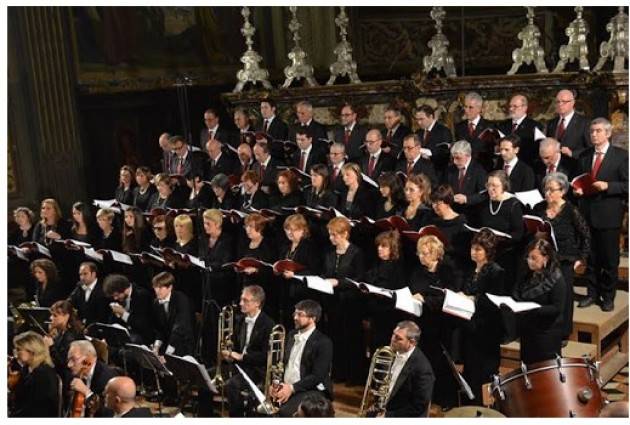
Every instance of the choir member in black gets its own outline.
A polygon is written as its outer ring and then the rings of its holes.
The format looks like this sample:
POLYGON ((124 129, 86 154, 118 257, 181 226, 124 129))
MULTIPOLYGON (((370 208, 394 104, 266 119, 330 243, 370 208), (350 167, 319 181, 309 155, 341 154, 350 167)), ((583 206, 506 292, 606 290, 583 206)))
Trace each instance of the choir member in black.
MULTIPOLYGON (((235 171, 238 177, 245 172, 251 170, 255 162, 253 154, 252 147, 247 143, 241 143, 238 147, 237 154, 239 162, 238 167, 235 171)), ((255 139, 252 140, 252 146, 255 142, 255 139)))
POLYGON ((454 130, 455 140, 466 140, 471 144, 473 156, 483 166, 485 170, 493 170, 494 149, 492 145, 481 140, 479 137, 484 130, 493 127, 492 123, 481 116, 483 103, 483 99, 477 92, 470 92, 465 95, 463 110, 464 113, 463 120, 456 124, 454 130))
MULTIPOLYGON (((378 234, 374 241, 377 249, 377 262, 365 273, 364 282, 380 287, 391 290, 399 289, 405 285, 404 267, 401 263, 401 249, 400 234, 396 231, 388 231, 378 234)), ((403 316, 392 310, 394 305, 385 298, 372 294, 366 294, 363 298, 365 305, 365 310, 370 320, 371 339, 370 344, 370 352, 388 343, 391 330, 403 316)))
POLYGON ((407 179, 404 189, 405 197, 408 204, 404 210, 403 215, 412 230, 416 231, 429 224, 433 220, 434 214, 430 205, 431 187, 431 183, 427 176, 423 174, 411 174, 407 179))
POLYGON ((58 385, 58 377, 56 373, 47 347, 42 336, 32 331, 28 331, 14 337, 13 342, 15 355, 20 364, 24 366, 20 380, 13 392, 13 411, 8 414, 12 417, 59 417, 59 403, 60 395, 58 385))
POLYGON ((133 190, 133 200, 132 204, 143 211, 148 211, 151 199, 157 191, 156 187, 151 181, 153 176, 149 167, 143 166, 139 166, 136 170, 135 177, 137 185, 133 190))
POLYGON ((310 187, 306 189, 304 195, 305 205, 314 208, 319 206, 326 207, 337 207, 337 198, 330 188, 329 181, 330 172, 327 166, 323 164, 316 164, 310 169, 311 183, 310 187))
POLYGON ((492 374, 499 374, 500 356, 500 345, 503 332, 499 311, 489 300, 485 294, 505 295, 504 282, 504 270, 494 261, 497 245, 497 238, 490 230, 483 229, 473 237, 470 247, 469 255, 474 263, 474 268, 465 276, 463 292, 475 302, 475 312, 470 321, 463 323, 463 361, 464 367, 463 376, 472 389, 475 398, 472 404, 483 405, 482 384, 492 381, 492 374))
POLYGON ((237 198, 232 190, 229 178, 224 174, 221 173, 214 176, 210 183, 210 186, 214 194, 211 205, 212 208, 226 210, 236 209, 239 207, 237 198))
MULTIPOLYGON (((550 136, 540 141, 539 154, 539 159, 535 162, 534 167, 536 182, 536 187, 543 190, 542 181, 546 175, 557 172, 565 174, 570 182, 578 174, 578 164, 575 159, 561 153, 561 144, 555 139, 550 136)), ((568 195, 571 196, 570 192, 568 195)))
POLYGON ((383 146, 383 151, 396 158, 401 151, 402 150, 403 140, 411 131, 409 127, 401 123, 402 114, 400 109, 390 106, 384 112, 383 120, 385 128, 382 130, 383 146))
POLYGON ((162 272, 154 276, 152 284, 156 297, 153 302, 152 309, 153 328, 157 339, 153 343, 152 348, 156 355, 171 354, 179 356, 192 355, 194 350, 194 317, 187 295, 173 289, 175 278, 171 273, 162 272))
POLYGON ((70 372, 67 366, 67 356, 71 343, 76 340, 84 339, 84 327, 78 315, 77 311, 69 300, 61 300, 54 303, 50 308, 50 322, 48 335, 44 335, 44 341, 49 350, 55 369, 64 382, 69 382, 71 377, 70 372))
POLYGON ((339 209, 342 214, 351 219, 358 219, 364 216, 372 217, 374 214, 374 208, 377 197, 376 190, 370 185, 363 180, 360 168, 356 163, 347 163, 342 167, 342 171, 343 180, 346 186, 346 191, 341 197, 339 204, 339 209))
POLYGON ((79 269, 79 275, 80 279, 76 287, 68 298, 77 310, 79 317, 86 326, 97 322, 102 323, 107 323, 110 315, 110 310, 109 305, 110 299, 104 295, 102 282, 99 278, 96 264, 92 262, 83 262, 79 269))
MULTIPOLYGON (((321 257, 316 253, 318 251, 314 242, 311 238, 308 224, 304 216, 300 214, 295 214, 286 218, 283 226, 286 238, 280 249, 280 259, 289 259, 303 266, 303 270, 299 271, 299 275, 319 275, 321 268, 321 257)), ((283 324, 287 327, 290 323, 290 316, 291 312, 284 308, 284 306, 290 306, 303 299, 307 298, 307 292, 304 286, 304 283, 294 279, 295 275, 293 271, 284 271, 281 276, 281 288, 283 288, 283 324)))
POLYGON ((510 183, 510 188, 513 193, 528 191, 535 188, 535 179, 533 169, 524 161, 518 157, 521 142, 519 136, 513 134, 502 138, 499 142, 499 148, 501 159, 498 165, 498 169, 502 169, 508 176, 510 183))
MULTIPOLYGON (((236 325, 237 330, 234 335, 234 346, 232 351, 225 350, 221 352, 224 360, 237 364, 244 370, 254 383, 264 382, 267 362, 267 354, 269 346, 269 336, 274 325, 273 320, 261 310, 265 301, 265 293, 261 286, 254 285, 244 287, 240 297, 239 305, 243 318, 236 325)), ((242 417, 245 409, 241 392, 245 390, 250 390, 249 386, 241 374, 237 372, 225 383, 225 392, 228 400, 230 417, 242 417)))
POLYGON ((131 342, 137 344, 142 344, 147 345, 153 342, 153 332, 150 315, 153 298, 151 293, 135 284, 130 282, 126 276, 119 274, 110 274, 104 279, 103 290, 105 295, 113 300, 109 305, 111 313, 109 322, 118 324, 126 328, 129 332, 131 342))
POLYGON ((244 210, 252 208, 257 210, 269 207, 269 199, 266 193, 259 189, 260 185, 260 176, 254 171, 247 171, 241 176, 242 188, 242 195, 241 204, 239 209, 244 210))
POLYGON ((49 307, 56 302, 66 297, 68 293, 67 289, 60 279, 56 265, 50 260, 42 258, 33 261, 30 265, 30 270, 36 282, 36 287, 34 291, 34 301, 37 306, 44 307, 49 307))
POLYGON ((356 245, 350 242, 351 225, 348 219, 343 217, 337 217, 330 220, 327 226, 332 247, 325 255, 322 274, 332 285, 335 293, 331 296, 326 296, 323 300, 326 312, 328 316, 327 326, 335 347, 334 373, 335 379, 341 382, 347 381, 353 384, 359 384, 364 382, 363 369, 365 357, 362 350, 363 340, 361 329, 360 304, 360 294, 353 285, 345 281, 345 278, 361 281, 365 270, 364 256, 362 250, 356 245))
MULTIPOLYGON (((269 263, 274 263, 277 259, 277 247, 269 238, 264 236, 264 232, 269 220, 258 213, 253 213, 244 218, 244 227, 246 238, 241 241, 238 251, 237 258, 251 257, 269 263)), ((241 287, 252 284, 258 284, 263 287, 267 296, 267 301, 265 305, 265 312, 277 321, 280 322, 279 307, 280 301, 278 291, 274 286, 273 272, 267 267, 258 268, 254 267, 248 267, 243 270, 238 270, 241 272, 241 287)))
POLYGON ((520 358, 526 365, 546 360, 554 359, 561 354, 561 347, 564 330, 564 314, 567 288, 558 263, 553 245, 545 240, 541 239, 532 242, 527 248, 527 259, 528 271, 524 279, 521 279, 514 289, 513 296, 516 301, 536 302, 542 307, 516 314, 516 320, 509 309, 502 308, 508 324, 512 324, 516 321, 518 333, 520 337, 520 358))
POLYGON ((101 231, 101 233, 94 243, 94 249, 101 249, 121 251, 122 239, 120 230, 117 230, 114 221, 115 213, 112 209, 106 208, 102 208, 97 211, 96 216, 97 224, 101 231))
POLYGON ((453 140, 451 132, 445 125, 437 121, 437 117, 434 109, 430 106, 425 104, 420 106, 414 113, 414 117, 419 129, 416 133, 422 142, 422 148, 427 149, 431 151, 431 160, 436 170, 444 170, 448 165, 450 157, 449 147, 453 140))
MULTIPOLYGON (((512 238, 503 238, 496 261, 506 270, 506 286, 514 283, 523 246, 522 241, 524 234, 522 203, 509 193, 510 185, 507 175, 501 170, 495 170, 489 174, 486 185, 488 197, 487 206, 480 204, 479 211, 480 226, 490 228, 508 234, 512 238)), ((513 286, 508 287, 509 293, 513 286)))
MULTIPOLYGON (((279 159, 271 155, 270 152, 269 142, 265 136, 257 135, 257 142, 252 149, 257 162, 252 166, 252 170, 258 174, 260 182, 260 189, 268 195, 276 195, 277 190, 276 185, 276 178, 278 171, 277 167, 285 164, 279 159)), ((280 155, 284 155, 283 151, 280 155)))
POLYGON ((561 89, 556 95, 554 103, 556 112, 558 115, 548 122, 546 128, 546 135, 552 137, 561 142, 562 146, 561 151, 563 154, 577 159, 590 145, 589 128, 589 119, 575 111, 575 101, 577 93, 573 90, 565 89, 561 89))
POLYGON ((124 213, 124 219, 122 235, 122 252, 130 254, 135 253, 139 253, 149 250, 150 240, 152 236, 149 228, 140 209, 136 207, 128 208, 124 213))
POLYGON ((34 224, 35 218, 33 211, 26 207, 18 207, 13 212, 13 217, 18 227, 16 230, 8 235, 8 244, 18 246, 23 243, 32 241, 33 239, 34 224))
MULTIPOLYGON (((201 312, 201 277, 199 269, 187 263, 173 266, 177 268, 174 273, 176 280, 175 289, 184 293, 189 297, 189 301, 195 312, 201 312)), ((174 249, 183 254, 197 256, 199 251, 197 240, 194 233, 193 222, 190 216, 186 214, 181 214, 174 218, 174 227, 176 239, 174 249)))
POLYGON ((180 197, 176 191, 169 175, 164 173, 160 173, 155 176, 154 180, 156 183, 157 192, 152 197, 148 207, 149 211, 156 208, 164 209, 169 208, 177 209, 183 207, 183 202, 179 199, 180 197))
POLYGON ((356 106, 348 103, 345 103, 340 112, 340 126, 334 130, 334 138, 335 142, 344 144, 346 152, 350 161, 359 161, 362 153, 361 148, 364 142, 366 134, 368 130, 366 126, 359 124, 356 106))
POLYGON ((52 198, 46 198, 41 203, 40 216, 41 220, 36 224, 33 233, 33 241, 45 245, 49 245, 52 240, 61 239, 66 239, 70 233, 70 223, 63 219, 61 210, 56 200, 52 198))
POLYGON ((113 418, 147 418, 153 416, 149 408, 145 407, 136 407, 136 385, 132 378, 123 376, 111 378, 105 388, 105 396, 104 405, 113 412, 113 418))
POLYGON ((464 267, 470 265, 470 254, 468 250, 470 243, 470 233, 464 226, 467 222, 466 215, 456 213, 452 208, 454 197, 453 189, 447 185, 440 185, 436 190, 431 192, 431 203, 435 216, 431 224, 435 225, 447 239, 447 243, 445 247, 447 253, 459 267, 464 267))
POLYGON ((135 184, 135 180, 134 178, 135 174, 135 170, 131 166, 127 165, 123 165, 120 170, 119 179, 119 184, 115 191, 115 198, 117 202, 128 205, 132 205, 133 201, 133 192, 135 184))
POLYGON ((485 187, 487 180, 487 174, 484 168, 472 158, 472 150, 469 142, 465 141, 459 141, 454 143, 451 148, 452 164, 446 169, 443 183, 450 185, 453 189, 455 194, 454 199, 455 205, 454 209, 458 212, 464 213, 469 221, 476 224, 478 221, 476 205, 485 200, 485 187))
MULTIPOLYGON (((278 212, 283 212, 283 208, 293 208, 303 204, 302 194, 299 188, 299 183, 297 177, 292 171, 287 169, 278 173, 276 181, 278 195, 271 198, 271 207, 278 212)), ((278 217, 275 221, 279 221, 278 217)))
POLYGON ((263 120, 259 129, 271 136, 271 138, 284 141, 288 139, 288 125, 276 115, 276 102, 269 98, 261 100, 260 105, 260 110, 263 120))
POLYGON ((88 243, 91 245, 95 243, 98 237, 99 231, 93 218, 93 214, 92 209, 89 205, 82 202, 75 202, 72 207, 72 225, 70 235, 71 239, 72 239, 88 243))
POLYGON ((330 146, 329 151, 330 175, 329 184, 330 188, 337 196, 341 196, 345 189, 345 185, 343 181, 341 170, 347 158, 346 155, 346 146, 341 142, 335 142, 330 146))
POLYGON ((406 206, 405 194, 400 182, 400 179, 393 173, 383 173, 378 179, 380 196, 377 202, 376 208, 376 212, 373 218, 376 220, 396 215, 401 215, 406 206))
POLYGON ((158 215, 152 219, 152 227, 154 236, 151 242, 151 246, 155 246, 160 248, 164 248, 168 247, 173 248, 175 244, 175 237, 172 217, 168 215, 158 215))
MULTIPOLYGON (((381 133, 378 129, 370 129, 366 135, 365 143, 366 151, 360 159, 359 164, 363 173, 373 180, 375 180, 383 173, 393 171, 395 167, 396 163, 395 157, 387 151, 384 147, 382 149, 383 139, 381 133)), ((399 151, 402 143, 402 136, 395 149, 399 151)))
POLYGON ((508 106, 509 117, 505 120, 497 123, 497 129, 506 135, 516 134, 520 139, 520 144, 519 159, 526 163, 533 168, 535 163, 538 158, 539 140, 538 135, 542 135, 544 129, 542 124, 532 119, 528 114, 528 101, 527 97, 521 94, 516 94, 509 99, 508 106))
POLYGON ((434 371, 436 379, 433 400, 443 408, 455 406, 457 399, 457 386, 446 358, 442 352, 442 345, 451 355, 452 336, 456 320, 453 316, 447 316, 442 311, 444 296, 443 292, 433 287, 448 289, 458 293, 462 288, 462 273, 449 258, 445 256, 444 246, 438 238, 432 235, 421 237, 417 242, 417 253, 420 263, 412 275, 409 287, 414 297, 423 303, 423 313, 419 321, 424 333, 420 346, 430 361, 434 371))
POLYGON ((209 184, 206 183, 203 179, 202 173, 197 170, 193 170, 186 175, 186 180, 187 186, 191 189, 185 206, 189 209, 208 208, 211 206, 214 196, 213 192, 209 184))
POLYGON ((561 173, 550 173, 543 180, 545 201, 538 204, 534 209, 534 213, 543 219, 551 223, 558 248, 557 257, 567 288, 566 294, 563 339, 567 341, 572 332, 573 318, 573 302, 574 294, 573 289, 574 275, 576 270, 586 267, 588 257, 591 250, 591 237, 590 230, 585 220, 577 208, 572 204, 564 199, 570 187, 567 177, 561 173))
POLYGON ((408 177, 412 174, 424 174, 429 180, 432 186, 436 185, 438 181, 433 164, 426 158, 426 154, 423 153, 422 142, 417 135, 412 133, 405 137, 403 143, 403 149, 404 157, 399 160, 396 167, 396 171, 403 173, 408 177))

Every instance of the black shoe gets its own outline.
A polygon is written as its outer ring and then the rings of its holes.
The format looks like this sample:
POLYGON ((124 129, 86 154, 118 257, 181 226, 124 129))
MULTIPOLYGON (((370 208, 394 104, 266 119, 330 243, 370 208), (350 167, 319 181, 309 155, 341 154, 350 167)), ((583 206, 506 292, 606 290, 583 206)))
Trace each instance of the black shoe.
POLYGON ((589 296, 583 299, 578 302, 578 308, 584 308, 592 305, 596 303, 596 302, 595 298, 589 296))
POLYGON ((601 310, 605 312, 610 312, 614 310, 614 305, 613 301, 606 300, 602 302, 601 306, 601 310))

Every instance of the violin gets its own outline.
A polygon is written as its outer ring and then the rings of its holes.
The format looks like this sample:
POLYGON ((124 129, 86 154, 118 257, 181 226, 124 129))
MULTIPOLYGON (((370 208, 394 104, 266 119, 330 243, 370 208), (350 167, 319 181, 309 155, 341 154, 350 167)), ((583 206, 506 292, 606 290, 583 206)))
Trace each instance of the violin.
POLYGON ((21 380, 22 376, 20 369, 19 371, 19 366, 16 359, 12 356, 8 356, 8 367, 7 365, 8 376, 7 380, 8 386, 8 390, 13 393, 18 386, 21 380))
POLYGON ((68 417, 75 418, 79 418, 83 416, 84 406, 85 408, 85 402, 86 396, 82 393, 76 390, 73 395, 72 402, 69 413, 68 417))

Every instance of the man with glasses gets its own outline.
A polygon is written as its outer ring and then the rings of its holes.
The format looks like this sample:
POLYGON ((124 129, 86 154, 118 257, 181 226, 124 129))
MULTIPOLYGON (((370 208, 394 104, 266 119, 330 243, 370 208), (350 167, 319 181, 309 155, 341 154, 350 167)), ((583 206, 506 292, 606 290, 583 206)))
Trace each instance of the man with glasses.
POLYGON ((535 164, 534 170, 536 178, 536 187, 542 188, 542 180, 547 175, 555 172, 564 173, 570 182, 576 175, 577 169, 577 161, 574 159, 561 153, 561 144, 555 139, 551 137, 547 137, 540 142, 539 149, 539 159, 535 164))
POLYGON ((329 153, 329 160, 330 164, 329 171, 330 178, 329 185, 332 191, 338 194, 345 191, 346 187, 343 181, 341 170, 346 160, 346 152, 345 145, 341 142, 335 142, 330 146, 329 153))
POLYGON ((451 148, 452 164, 448 166, 445 175, 443 179, 443 183, 450 185, 455 193, 454 200, 454 211, 461 213, 465 213, 469 222, 475 223, 475 219, 477 215, 474 207, 484 199, 483 190, 485 194, 485 186, 487 179, 487 174, 483 167, 471 158, 472 152, 469 142, 465 141, 457 141, 451 148))
POLYGON ((238 147, 238 140, 232 132, 224 127, 220 126, 220 118, 217 110, 213 108, 209 108, 204 113, 204 122, 205 128, 202 129, 200 135, 200 149, 206 149, 206 145, 209 140, 215 140, 223 144, 229 144, 236 148, 238 147))
POLYGON ((346 104, 341 108, 340 119, 340 126, 334 130, 334 139, 336 142, 344 144, 346 153, 350 161, 358 160, 361 156, 361 148, 364 142, 367 131, 367 128, 357 122, 357 113, 355 107, 350 104, 346 104))
POLYGON ((422 158, 422 147, 420 138, 415 134, 411 133, 405 137, 403 143, 403 148, 404 158, 400 159, 396 167, 396 171, 404 173, 407 177, 411 174, 423 174, 429 178, 432 186, 437 186, 438 180, 432 164, 429 160, 422 158))
POLYGON ((382 131, 383 147, 383 151, 390 154, 395 157, 400 153, 402 146, 403 138, 412 132, 409 127, 401 123, 401 119, 402 117, 400 109, 393 107, 388 107, 384 113, 384 123, 385 127, 382 131))
POLYGON ((375 181, 383 172, 392 171, 395 166, 395 161, 392 155, 384 151, 382 147, 383 140, 381 132, 375 128, 367 132, 365 141, 367 150, 362 157, 360 162, 361 172, 375 181))
POLYGON ((332 387, 331 374, 333 351, 332 340, 315 328, 322 314, 321 305, 315 301, 306 299, 296 303, 293 317, 295 328, 287 335, 285 343, 284 366, 284 381, 272 390, 272 398, 280 404, 279 416, 284 417, 293 417, 303 399, 312 394, 320 394, 331 400, 332 396, 332 387))
POLYGON ((555 109, 558 116, 551 120, 547 125, 546 136, 554 138, 560 142, 562 147, 561 151, 563 154, 577 159, 584 150, 591 146, 590 142, 589 123, 587 118, 575 112, 575 91, 564 89, 558 92, 555 99, 555 109))
POLYGON ((179 175, 184 176, 193 170, 203 170, 203 166, 205 154, 198 150, 194 151, 183 136, 179 135, 174 135, 169 140, 170 151, 174 154, 171 160, 170 167, 167 172, 172 175, 179 175))
POLYGON ((518 157, 532 168, 538 157, 538 141, 544 137, 543 125, 528 116, 528 99, 524 95, 518 94, 511 97, 508 104, 508 112, 509 118, 498 123, 497 127, 503 134, 507 136, 515 134, 521 139, 518 157))

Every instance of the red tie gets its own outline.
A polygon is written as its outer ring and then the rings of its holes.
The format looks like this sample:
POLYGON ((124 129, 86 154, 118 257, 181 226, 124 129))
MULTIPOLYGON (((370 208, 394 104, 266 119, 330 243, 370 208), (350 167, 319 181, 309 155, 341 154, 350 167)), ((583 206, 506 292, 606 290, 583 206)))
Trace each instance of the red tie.
POLYGON ((266 168, 264 164, 261 164, 260 169, 260 178, 261 182, 263 181, 265 174, 265 168, 266 168))
POLYGON ((516 130, 518 126, 518 123, 516 122, 514 122, 513 121, 512 126, 511 132, 514 133, 516 130))
POLYGON ((414 165, 414 162, 412 161, 408 161, 407 166, 407 177, 409 177, 412 173, 414 165))
POLYGON ((178 157, 177 173, 178 175, 182 175, 183 173, 183 164, 184 162, 183 157, 178 157))
POLYGON ((595 153, 596 157, 595 161, 592 167, 591 174, 592 178, 595 180, 601 166, 603 160, 603 156, 604 156, 602 152, 597 152, 595 153))
POLYGON ((548 167, 547 172, 547 174, 550 174, 555 172, 555 166, 554 164, 550 164, 548 167))
POLYGON ((473 138, 474 136, 475 128, 475 124, 471 121, 469 121, 468 124, 468 134, 470 138, 473 138))
POLYGON ((459 190, 460 192, 464 189, 463 188, 465 177, 465 168, 460 168, 459 171, 458 182, 459 190))
POLYGON ((305 151, 302 151, 301 154, 298 167, 301 171, 305 171, 306 153, 305 151))
POLYGON ((429 138, 430 132, 428 129, 424 131, 423 144, 423 146, 426 146, 427 143, 429 138))
POLYGON ((266 120, 264 121, 263 132, 266 133, 267 133, 268 130, 269 122, 270 121, 266 120))
POLYGON ((348 129, 346 129, 344 135, 344 143, 346 146, 347 147, 349 143, 351 134, 351 131, 348 129))
POLYGON ((392 138, 393 134, 392 133, 392 129, 388 130, 386 137, 386 146, 391 146, 392 138))
POLYGON ((566 128, 565 130, 564 118, 563 117, 560 121, 560 122, 556 131, 556 139, 559 141, 561 141, 565 133, 566 128))
POLYGON ((374 171, 376 160, 375 156, 371 156, 368 163, 368 169, 367 167, 368 176, 372 177, 372 175, 374 171))
POLYGON ((505 164, 504 167, 504 172, 509 176, 510 165, 509 164, 505 164))
POLYGON ((333 174, 332 179, 333 183, 337 178, 339 174, 339 167, 335 166, 333 169, 333 174))

